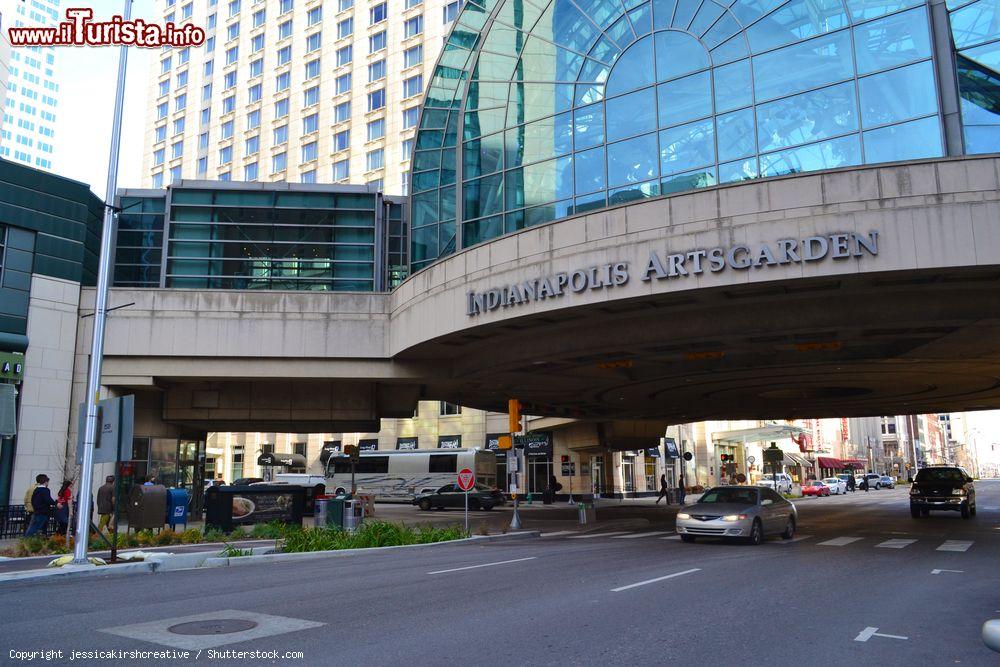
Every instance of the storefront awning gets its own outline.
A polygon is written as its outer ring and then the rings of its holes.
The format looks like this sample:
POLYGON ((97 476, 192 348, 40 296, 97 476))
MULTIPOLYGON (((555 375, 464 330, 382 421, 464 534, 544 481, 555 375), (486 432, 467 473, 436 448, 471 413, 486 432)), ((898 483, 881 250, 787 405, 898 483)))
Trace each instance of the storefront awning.
POLYGON ((785 458, 791 458, 795 463, 791 464, 801 466, 805 468, 813 468, 813 462, 807 459, 799 454, 787 452, 785 454, 785 458))
POLYGON ((844 462, 839 459, 831 457, 817 457, 817 462, 820 468, 837 469, 842 469, 844 466, 844 462))
POLYGON ((306 467, 307 463, 306 458, 300 454, 290 453, 266 453, 260 455, 257 460, 257 465, 262 466, 299 467, 306 467))
POLYGON ((731 444, 740 443, 767 442, 787 438, 791 438, 807 432, 807 430, 798 426, 774 424, 762 427, 713 433, 712 440, 717 443, 731 444))
POLYGON ((865 460, 857 459, 843 459, 842 462, 845 467, 850 466, 856 468, 854 469, 862 470, 865 468, 866 464, 865 460))

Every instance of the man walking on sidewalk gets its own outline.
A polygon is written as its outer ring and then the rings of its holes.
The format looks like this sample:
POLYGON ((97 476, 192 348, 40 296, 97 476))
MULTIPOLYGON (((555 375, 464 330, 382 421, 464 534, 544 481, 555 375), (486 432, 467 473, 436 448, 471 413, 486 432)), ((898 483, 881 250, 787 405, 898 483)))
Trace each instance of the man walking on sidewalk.
POLYGON ((678 500, 680 505, 683 506, 684 504, 686 492, 685 487, 685 478, 682 472, 679 477, 678 484, 678 500))
POLYGON ((114 512, 114 485, 115 477, 111 475, 107 475, 105 483, 98 489, 97 496, 97 510, 99 517, 98 531, 102 533, 110 523, 114 512))
POLYGON ((30 537, 41 530, 45 535, 45 530, 50 517, 57 504, 48 488, 49 478, 44 474, 40 474, 36 476, 37 486, 33 492, 31 502, 33 510, 33 514, 31 522, 25 534, 26 537, 30 537))
POLYGON ((667 480, 665 474, 661 474, 660 481, 660 491, 655 504, 659 503, 661 499, 666 499, 666 504, 669 505, 670 501, 668 493, 668 485, 667 480))

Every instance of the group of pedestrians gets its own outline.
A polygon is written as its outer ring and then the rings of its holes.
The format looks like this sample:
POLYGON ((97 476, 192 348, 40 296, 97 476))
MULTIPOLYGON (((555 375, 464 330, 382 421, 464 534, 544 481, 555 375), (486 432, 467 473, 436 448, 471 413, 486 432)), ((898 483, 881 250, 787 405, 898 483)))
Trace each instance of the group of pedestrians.
MULTIPOLYGON (((660 491, 655 504, 659 503, 661 499, 665 499, 668 506, 670 502, 669 492, 670 488, 665 474, 661 474, 660 481, 660 491)), ((686 493, 684 476, 682 472, 678 480, 677 494, 678 504, 683 506, 686 493)))
MULTIPOLYGON (((24 504, 27 515, 25 537, 30 537, 40 532, 46 535, 49 520, 55 517, 57 525, 57 534, 66 534, 69 528, 70 516, 70 508, 73 501, 73 479, 64 479, 54 499, 49 488, 50 478, 44 474, 40 474, 35 477, 36 486, 29 488, 24 497, 24 504)), ((100 519, 98 530, 102 531, 110 524, 114 510, 114 476, 108 475, 104 484, 97 491, 97 509, 100 519)))

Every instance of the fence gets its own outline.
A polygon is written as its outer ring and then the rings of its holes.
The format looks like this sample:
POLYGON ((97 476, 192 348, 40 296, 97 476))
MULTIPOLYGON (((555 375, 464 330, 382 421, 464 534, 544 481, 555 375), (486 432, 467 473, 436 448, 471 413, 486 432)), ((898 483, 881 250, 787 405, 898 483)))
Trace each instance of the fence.
MULTIPOLYGON (((17 538, 22 536, 26 529, 28 520, 24 505, 7 505, 5 506, 0 506, 0 539, 4 539, 17 538)), ((55 518, 50 518, 46 529, 49 534, 55 534, 57 525, 55 518)))

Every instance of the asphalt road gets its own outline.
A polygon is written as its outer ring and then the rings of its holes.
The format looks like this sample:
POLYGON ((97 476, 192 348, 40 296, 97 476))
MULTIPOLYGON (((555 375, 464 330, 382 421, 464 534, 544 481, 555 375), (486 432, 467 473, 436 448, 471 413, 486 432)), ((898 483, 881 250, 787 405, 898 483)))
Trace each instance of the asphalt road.
POLYGON ((683 544, 672 533, 671 511, 657 514, 663 520, 591 533, 563 531, 538 539, 394 550, 336 559, 0 587, 0 637, 5 665, 17 662, 7 651, 62 650, 65 664, 71 650, 166 650, 172 643, 203 642, 197 662, 241 663, 249 660, 210 658, 209 650, 301 652, 302 659, 264 659, 281 663, 435 665, 456 662, 491 665, 568 664, 800 665, 805 664, 998 665, 1000 656, 984 647, 979 636, 982 621, 1000 617, 1000 482, 979 482, 979 516, 965 522, 956 513, 915 520, 909 516, 905 489, 801 501, 799 538, 790 543, 774 539, 758 547, 710 542, 683 544), (121 626, 157 621, 163 628, 185 622, 188 615, 208 614, 213 620, 248 616, 245 611, 323 624, 299 630, 283 618, 258 617, 255 632, 274 632, 272 636, 219 644, 242 635, 190 636, 141 627, 134 632, 121 626))

